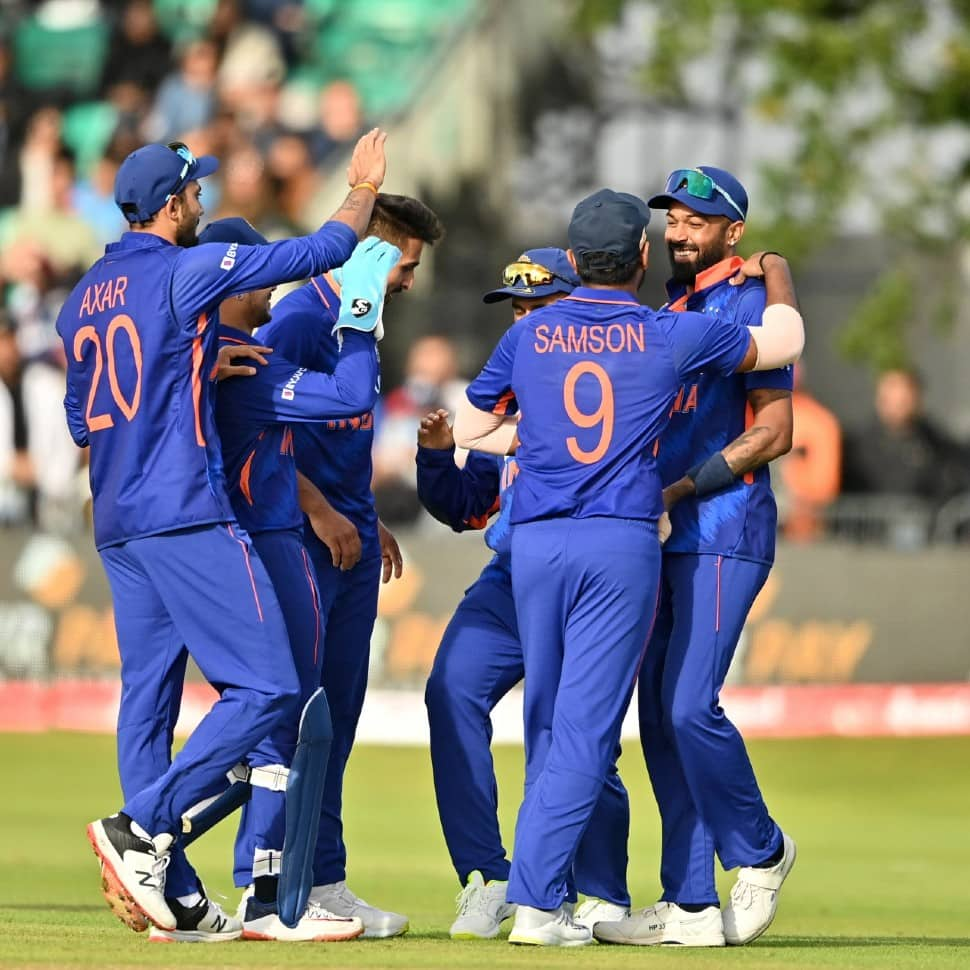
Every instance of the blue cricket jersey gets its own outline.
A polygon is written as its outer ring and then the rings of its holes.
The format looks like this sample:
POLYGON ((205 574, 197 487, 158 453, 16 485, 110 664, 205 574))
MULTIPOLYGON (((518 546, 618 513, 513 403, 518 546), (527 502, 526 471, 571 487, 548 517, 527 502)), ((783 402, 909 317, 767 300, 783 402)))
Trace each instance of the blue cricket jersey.
POLYGON ((419 446, 417 454, 417 492, 422 505, 437 519, 458 532, 470 529, 485 529, 485 542, 496 554, 496 558, 508 567, 511 547, 511 514, 514 482, 518 474, 518 464, 515 457, 502 457, 471 451, 462 469, 454 464, 454 449, 432 449, 419 446), (497 511, 499 516, 489 524, 489 520, 497 511))
MULTIPOLYGON (((221 382, 216 395, 216 416, 231 504, 237 520, 250 534, 303 527, 303 515, 298 503, 293 424, 347 418, 372 409, 377 397, 376 385, 378 372, 376 344, 372 334, 347 330, 344 335, 342 348, 332 375, 308 370, 291 363, 277 353, 270 355, 266 366, 257 366, 253 377, 237 377, 221 382)), ((220 325, 219 344, 258 344, 258 340, 239 330, 220 325)))
MULTIPOLYGON (((325 496, 332 505, 355 525, 360 533, 366 557, 379 549, 376 511, 371 487, 372 471, 373 411, 368 411, 352 418, 298 425, 294 430, 297 467, 325 496)), ((271 321, 257 331, 258 339, 284 357, 309 370, 332 374, 338 357, 338 340, 331 332, 339 314, 340 299, 323 275, 319 276, 277 302, 271 321)))
MULTIPOLYGON (((672 409, 670 421, 659 442, 657 458, 663 486, 679 480, 690 467, 716 453, 742 434, 748 425, 748 391, 761 388, 793 389, 793 368, 789 366, 782 369, 724 377, 706 370, 690 376, 678 391, 672 409)), ((721 491, 701 498, 690 496, 680 501, 671 511, 672 534, 664 547, 664 553, 706 553, 770 563, 774 559, 777 515, 768 466, 763 466, 721 491)), ((731 322, 750 327, 760 326, 765 303, 765 288, 761 280, 746 280, 741 286, 732 286, 728 281, 744 261, 738 256, 718 263, 697 277, 695 292, 688 296, 683 288, 668 284, 671 310, 700 312, 725 323, 731 322)))
POLYGON ((218 354, 213 312, 226 297, 302 277, 345 262, 358 241, 352 229, 340 223, 327 223, 313 235, 262 246, 214 243, 183 250, 150 233, 125 233, 119 242, 111 244, 71 292, 58 317, 57 330, 64 343, 67 360, 66 412, 71 435, 79 446, 89 446, 95 541, 99 548, 136 538, 232 519, 213 411, 210 376, 218 354))
POLYGON ((468 386, 468 398, 477 408, 507 415, 521 408, 519 470, 511 518, 512 524, 554 517, 613 517, 656 521, 662 511, 661 486, 652 447, 669 420, 670 408, 682 381, 692 372, 706 367, 723 374, 733 373, 744 358, 751 338, 747 328, 695 313, 656 312, 642 305, 627 291, 579 287, 562 300, 534 311, 505 333, 480 375, 468 386))

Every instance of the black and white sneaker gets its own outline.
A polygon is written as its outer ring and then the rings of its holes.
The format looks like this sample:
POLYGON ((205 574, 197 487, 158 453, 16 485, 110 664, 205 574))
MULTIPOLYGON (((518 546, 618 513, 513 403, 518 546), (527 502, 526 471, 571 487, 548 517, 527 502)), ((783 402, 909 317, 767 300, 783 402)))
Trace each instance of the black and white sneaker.
POLYGON ((199 942, 210 943, 237 940, 242 934, 243 927, 241 920, 225 913, 217 903, 203 897, 201 901, 193 906, 185 906, 176 899, 167 899, 166 902, 176 918, 176 930, 167 930, 152 925, 149 938, 151 942, 199 942))
POLYGON ((164 833, 153 838, 125 814, 119 813, 88 824, 87 831, 88 839, 101 864, 102 890, 110 909, 127 925, 136 932, 144 931, 150 922, 162 929, 176 930, 176 919, 164 896, 165 870, 169 861, 169 850, 174 840, 172 835, 164 833))

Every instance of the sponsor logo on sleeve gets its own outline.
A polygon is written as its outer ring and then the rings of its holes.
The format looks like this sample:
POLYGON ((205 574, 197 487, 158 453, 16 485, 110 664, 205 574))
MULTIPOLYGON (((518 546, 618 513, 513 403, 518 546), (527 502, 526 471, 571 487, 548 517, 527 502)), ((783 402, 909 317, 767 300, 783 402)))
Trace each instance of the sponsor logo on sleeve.
POLYGON ((232 242, 229 247, 226 254, 223 258, 220 264, 220 268, 225 271, 231 270, 235 265, 238 248, 238 243, 232 242))
POLYGON ((306 373, 306 368, 299 368, 287 381, 284 385, 281 391, 281 399, 291 401, 295 399, 295 390, 298 383, 306 373))

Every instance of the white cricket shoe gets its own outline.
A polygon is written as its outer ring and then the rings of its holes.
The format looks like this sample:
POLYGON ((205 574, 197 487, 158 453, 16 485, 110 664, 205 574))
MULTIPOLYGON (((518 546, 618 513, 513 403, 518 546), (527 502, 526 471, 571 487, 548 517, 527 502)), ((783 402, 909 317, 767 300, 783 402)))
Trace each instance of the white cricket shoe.
POLYGON ((593 930, 597 922, 604 921, 618 921, 628 916, 630 912, 629 908, 604 900, 596 898, 589 898, 577 907, 573 916, 574 922, 593 930))
POLYGON ((252 895, 246 898, 246 907, 242 925, 242 939, 249 940, 295 942, 341 942, 354 939, 362 935, 365 930, 360 918, 339 916, 309 902, 296 927, 287 927, 279 918, 276 903, 261 903, 252 895))
POLYGON ((91 823, 87 826, 87 837, 101 864, 102 890, 108 905, 118 918, 136 932, 144 932, 150 922, 163 929, 176 930, 176 919, 165 899, 165 871, 170 859, 169 850, 174 840, 172 835, 164 833, 153 838, 125 814, 118 813, 91 823))
POLYGON ((563 905, 554 910, 545 910, 519 904, 516 909, 515 921, 508 939, 508 943, 541 946, 552 946, 575 947, 592 943, 593 937, 590 929, 575 922, 563 905))
POLYGON ((687 912, 674 903, 662 901, 651 907, 634 912, 620 920, 611 922, 601 921, 596 924, 593 930, 596 939, 602 942, 642 946, 661 945, 676 945, 694 947, 718 947, 726 945, 720 909, 714 904, 697 913, 687 912))
POLYGON ((203 897, 200 902, 193 906, 184 906, 176 899, 166 900, 176 919, 176 930, 166 930, 153 926, 150 931, 149 940, 153 942, 167 943, 172 942, 195 942, 212 943, 236 940, 242 935, 243 925, 240 919, 225 913, 217 903, 203 897))
POLYGON ((476 869, 469 874, 466 885, 456 898, 458 916, 450 928, 450 936, 454 939, 491 939, 498 935, 501 924, 504 920, 514 915, 517 906, 506 901, 507 881, 492 880, 486 883, 481 872, 476 869))
POLYGON ((737 881, 731 892, 730 901, 723 911, 724 932, 727 943, 731 945, 741 945, 751 942, 767 930, 776 915, 779 890, 794 864, 796 857, 795 841, 783 833, 783 856, 777 864, 769 868, 742 867, 739 871, 737 881))
POLYGON ((363 937, 368 938, 386 938, 401 935, 409 930, 409 921, 406 916, 374 907, 355 895, 343 881, 313 887, 309 896, 310 902, 336 915, 361 919, 364 928, 363 937))

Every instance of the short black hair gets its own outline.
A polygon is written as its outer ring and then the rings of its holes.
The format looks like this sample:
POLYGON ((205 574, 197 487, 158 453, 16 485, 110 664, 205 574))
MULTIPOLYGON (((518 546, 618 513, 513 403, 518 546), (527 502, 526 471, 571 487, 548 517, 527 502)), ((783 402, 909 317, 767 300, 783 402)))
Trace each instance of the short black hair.
POLYGON ((442 239, 445 233, 444 226, 437 214, 427 205, 415 198, 402 195, 379 193, 375 201, 373 213, 367 228, 367 235, 375 235, 400 247, 409 238, 417 238, 431 246, 442 239))
POLYGON ((631 281, 641 265, 639 257, 629 262, 621 262, 610 253, 602 252, 590 252, 581 254, 574 253, 578 275, 582 282, 602 285, 607 284, 623 285, 631 281))

